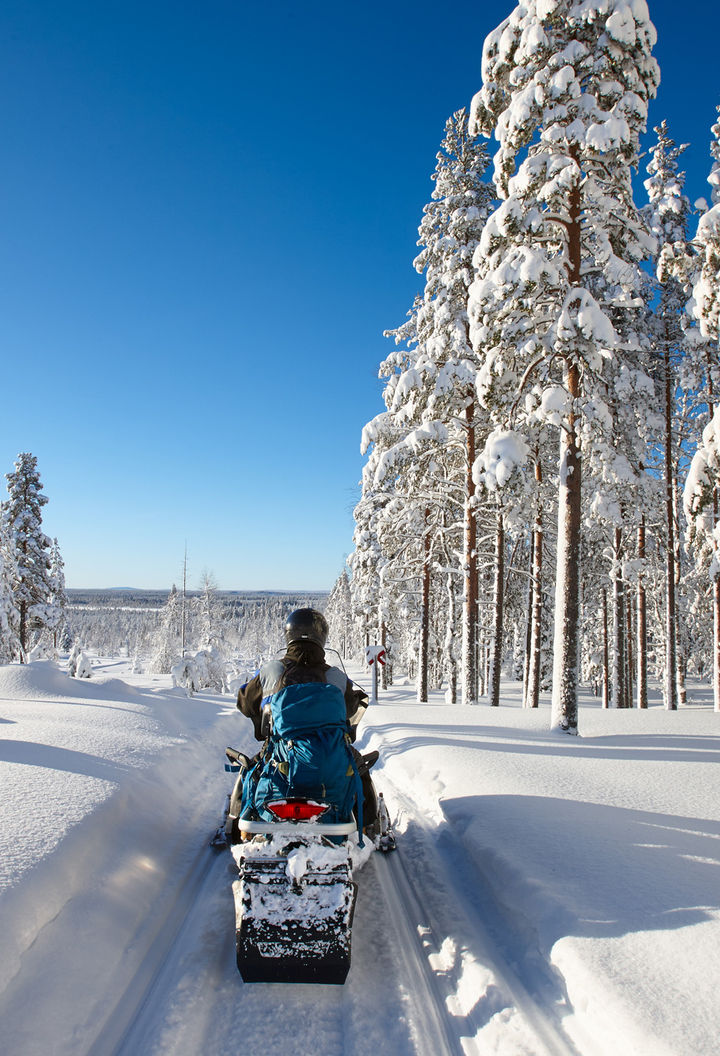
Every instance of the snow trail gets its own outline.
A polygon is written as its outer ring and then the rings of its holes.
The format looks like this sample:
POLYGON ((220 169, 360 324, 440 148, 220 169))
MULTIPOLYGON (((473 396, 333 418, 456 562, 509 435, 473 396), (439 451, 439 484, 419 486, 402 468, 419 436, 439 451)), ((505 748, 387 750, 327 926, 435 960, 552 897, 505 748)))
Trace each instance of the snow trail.
POLYGON ((203 694, 190 698, 155 680, 74 682, 51 667, 0 670, 2 831, 7 883, 0 893, 0 1015, 5 1050, 15 1056, 80 1056, 228 1056, 276 1048, 289 1056, 428 1055, 581 1056, 712 1056, 717 1049, 720 904, 718 900, 720 775, 717 724, 708 687, 694 687, 691 705, 672 714, 652 705, 646 713, 605 711, 584 698, 582 739, 559 739, 550 733, 547 701, 534 713, 519 707, 520 686, 504 683, 502 708, 448 706, 437 692, 429 705, 417 705, 407 684, 386 690, 364 721, 357 747, 382 752, 373 776, 397 822, 399 850, 386 858, 376 854, 356 875, 359 887, 350 975, 344 987, 243 984, 235 966, 232 857, 209 847, 232 778, 223 771, 225 744, 253 752, 252 731, 229 697, 203 694))

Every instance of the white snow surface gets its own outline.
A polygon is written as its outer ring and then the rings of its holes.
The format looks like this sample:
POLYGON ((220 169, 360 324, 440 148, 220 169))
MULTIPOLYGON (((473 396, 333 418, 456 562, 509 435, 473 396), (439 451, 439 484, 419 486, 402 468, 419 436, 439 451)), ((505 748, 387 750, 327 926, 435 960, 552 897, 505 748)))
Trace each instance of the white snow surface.
MULTIPOLYGON (((402 683, 382 692, 365 717, 358 746, 382 752, 373 776, 396 819, 399 850, 386 858, 376 854, 359 870, 351 971, 343 987, 243 984, 234 964, 232 886, 236 870, 230 854, 207 847, 232 779, 223 769, 225 744, 254 752, 251 726, 227 696, 173 690, 169 677, 132 675, 129 662, 95 659, 92 680, 72 679, 51 660, 0 668, 0 843, 0 1023, 7 1056, 103 1056, 117 1052, 166 1056, 251 1053, 426 1053, 419 960, 403 976, 401 964, 422 928, 407 927, 403 944, 392 927, 404 905, 384 906, 384 878, 402 868, 419 884, 432 863, 412 855, 421 830, 447 870, 445 883, 432 893, 446 911, 435 919, 437 944, 423 968, 445 988, 448 1021, 465 1024, 454 1052, 523 1056, 575 1052, 585 1056, 709 1056, 720 1051, 720 726, 707 685, 692 685, 689 705, 671 714, 655 704, 645 712, 604 710, 583 694, 578 739, 551 732, 548 700, 537 711, 522 710, 518 684, 504 683, 500 708, 449 706, 438 690, 427 705, 416 704, 414 687, 402 683), (492 958, 478 954, 474 911, 487 927, 492 958), (499 966, 522 981, 524 989, 506 987, 499 966), (552 1029, 537 1034, 533 1007, 552 1029)), ((350 667, 350 675, 367 685, 367 672, 350 667)))

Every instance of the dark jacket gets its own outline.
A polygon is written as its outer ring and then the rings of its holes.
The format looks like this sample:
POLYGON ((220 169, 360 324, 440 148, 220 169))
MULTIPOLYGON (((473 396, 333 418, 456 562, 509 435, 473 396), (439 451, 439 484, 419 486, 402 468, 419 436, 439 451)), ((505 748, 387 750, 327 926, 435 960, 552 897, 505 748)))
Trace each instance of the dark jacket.
POLYGON ((357 726, 367 706, 368 700, 363 690, 355 687, 349 678, 338 668, 332 667, 325 662, 324 650, 316 643, 303 641, 290 643, 283 659, 270 661, 263 665, 256 676, 238 690, 237 706, 240 711, 252 720, 256 739, 264 742, 265 736, 262 730, 262 702, 285 686, 313 682, 330 682, 343 690, 351 732, 351 740, 355 740, 357 726))

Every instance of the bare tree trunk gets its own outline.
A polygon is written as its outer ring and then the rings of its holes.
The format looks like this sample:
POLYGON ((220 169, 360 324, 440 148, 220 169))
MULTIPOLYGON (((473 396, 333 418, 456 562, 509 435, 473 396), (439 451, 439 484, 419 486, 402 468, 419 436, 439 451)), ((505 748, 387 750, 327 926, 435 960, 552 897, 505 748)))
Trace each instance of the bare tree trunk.
POLYGON ((489 656, 489 649, 485 638, 482 629, 479 629, 478 651, 477 655, 478 687, 478 694, 480 698, 484 698, 488 692, 489 656))
POLYGON ((716 576, 713 582, 713 674, 714 702, 714 710, 720 713, 720 577, 716 576))
POLYGON ((626 651, 625 696, 624 708, 633 708, 634 657, 633 646, 634 639, 633 634, 633 607, 631 603, 629 587, 624 584, 624 607, 626 619, 625 645, 626 651))
POLYGON ((447 619, 445 640, 444 644, 445 654, 444 662, 448 687, 447 695, 449 703, 453 704, 457 703, 457 664, 453 644, 455 629, 456 607, 456 597, 455 586, 452 571, 447 574, 447 619))
POLYGON ((613 556, 614 565, 613 574, 613 651, 611 660, 612 670, 611 683, 612 687, 611 706, 615 708, 625 708, 625 643, 624 586, 620 570, 621 556, 621 530, 617 527, 614 531, 613 556))
MULTIPOLYGON (((713 678, 714 710, 720 713, 720 576, 716 575, 713 581, 712 595, 713 625, 713 678)), ((708 345, 706 354, 708 369, 708 408, 709 420, 712 421, 714 414, 714 389, 712 365, 712 354, 708 345)), ((718 492, 715 488, 713 495, 713 528, 718 524, 718 492)))
MULTIPOLYGON (((576 735, 578 722, 577 690, 579 666, 580 566, 581 516, 581 460, 575 431, 576 417, 572 412, 568 419, 567 428, 562 430, 559 472, 558 541, 556 579, 552 709, 552 725, 566 732, 576 735)), ((580 377, 577 365, 571 364, 566 371, 566 383, 573 402, 580 396, 580 377)))
POLYGON ((525 652, 523 668, 523 707, 529 707, 528 696, 530 676, 532 629, 533 597, 533 588, 534 550, 535 534, 533 529, 529 537, 529 568, 527 602, 527 615, 525 625, 525 652))
POLYGON ((504 578, 505 540, 504 523, 502 511, 498 509, 496 515, 495 566, 493 625, 493 635, 489 687, 490 705, 494 707, 499 706, 500 696, 500 681, 503 651, 504 578))
POLYGON ((602 700, 602 707, 606 710, 609 706, 609 691, 610 681, 609 658, 608 619, 607 591, 603 588, 602 595, 603 637, 603 677, 602 700))
POLYGON ((20 664, 26 663, 27 628, 27 602, 19 602, 19 631, 20 653, 20 664))
POLYGON ((474 421, 475 405, 472 401, 466 409, 466 471, 464 553, 463 565, 464 579, 463 611, 462 662, 462 704, 477 704, 478 692, 477 641, 478 603, 477 530, 475 511, 475 484, 471 475, 475 458, 475 428, 474 421))
POLYGON ((419 703, 426 703, 428 699, 428 654, 429 632, 430 596, 430 535, 427 526, 429 511, 425 510, 425 531, 423 539, 423 558, 421 582, 421 596, 420 637, 418 655, 418 666, 417 699, 419 703))
POLYGON ((673 480, 673 447, 672 436, 673 406, 669 342, 666 338, 664 354, 665 392, 665 481, 666 503, 666 607, 665 630, 666 634, 665 653, 665 707, 669 710, 677 710, 676 679, 676 639, 675 560, 673 480))
MULTIPOLYGON (((531 584, 531 631, 530 640, 527 689, 525 699, 525 707, 538 708, 539 704, 542 648, 542 576, 543 554, 543 527, 541 506, 538 498, 535 514, 532 551, 533 557, 531 584)), ((536 459, 535 474, 538 485, 542 482, 542 474, 539 459, 536 459)))
MULTIPOLYGON (((560 444, 555 619, 553 667, 552 726, 568 733, 577 735, 578 719, 578 702, 577 698, 580 648, 580 568, 581 546, 581 458, 576 429, 576 410, 581 392, 581 377, 577 361, 565 360, 565 382, 572 408, 561 432, 560 444)), ((579 287, 581 283, 581 187, 577 184, 570 190, 567 228, 568 276, 571 287, 579 287)))
POLYGON ((646 530, 644 514, 637 531, 637 548, 638 558, 641 563, 641 568, 638 579, 636 606, 636 665, 637 669, 636 700, 638 709, 648 709, 647 664, 647 612, 643 570, 642 569, 646 554, 645 534, 646 530))
POLYGON ((679 601, 681 594, 682 556, 680 542, 681 537, 679 513, 678 474, 674 472, 673 479, 673 499, 674 521, 675 554, 674 558, 675 590, 676 607, 675 612, 676 674, 676 687, 678 706, 687 704, 687 691, 686 680, 688 656, 687 630, 684 622, 680 617, 680 608, 679 601))

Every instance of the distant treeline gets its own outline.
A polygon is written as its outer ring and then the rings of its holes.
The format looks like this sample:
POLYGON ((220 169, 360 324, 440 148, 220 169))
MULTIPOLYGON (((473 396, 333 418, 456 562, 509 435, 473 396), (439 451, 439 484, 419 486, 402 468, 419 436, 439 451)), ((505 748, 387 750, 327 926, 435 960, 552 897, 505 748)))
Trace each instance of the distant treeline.
POLYGON ((157 590, 109 588, 105 589, 67 589, 67 612, 66 645, 77 643, 84 648, 103 655, 126 655, 150 659, 160 650, 168 654, 180 656, 184 610, 186 652, 202 648, 209 644, 216 645, 227 658, 235 656, 260 658, 282 647, 284 618, 297 607, 311 606, 324 610, 329 592, 216 591, 186 591, 184 607, 181 594, 175 590, 157 590))

